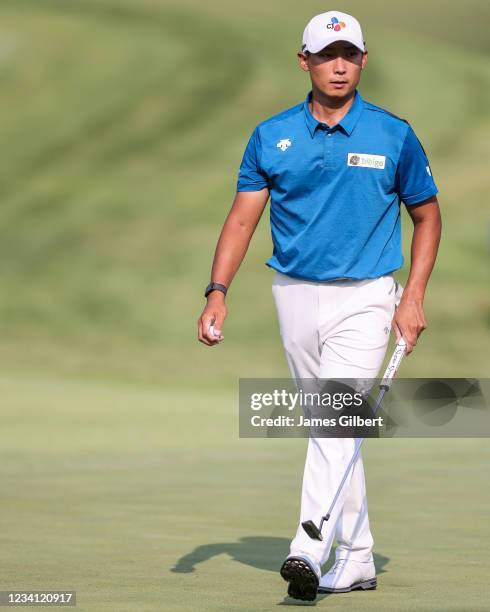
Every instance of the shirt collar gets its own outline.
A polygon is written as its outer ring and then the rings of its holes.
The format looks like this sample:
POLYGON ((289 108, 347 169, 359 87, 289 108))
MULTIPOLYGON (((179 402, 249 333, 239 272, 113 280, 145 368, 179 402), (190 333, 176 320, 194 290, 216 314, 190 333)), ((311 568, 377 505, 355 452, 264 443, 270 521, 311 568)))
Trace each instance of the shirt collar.
MULTIPOLYGON (((353 103, 347 113, 337 125, 345 131, 348 136, 350 136, 360 116, 364 106, 364 102, 358 90, 356 89, 353 103)), ((312 114, 309 108, 309 104, 312 97, 312 91, 309 91, 304 102, 303 107, 306 123, 312 138, 317 130, 321 124, 312 114)))

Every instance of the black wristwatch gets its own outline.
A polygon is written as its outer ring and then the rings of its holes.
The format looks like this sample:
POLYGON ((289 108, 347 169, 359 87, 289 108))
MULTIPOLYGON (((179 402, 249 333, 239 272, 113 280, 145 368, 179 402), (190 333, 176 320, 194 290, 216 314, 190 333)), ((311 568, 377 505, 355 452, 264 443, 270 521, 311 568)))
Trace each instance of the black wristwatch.
POLYGON ((217 290, 221 291, 226 296, 227 291, 227 287, 222 284, 214 282, 211 282, 206 288, 204 296, 207 298, 207 297, 211 291, 217 290))

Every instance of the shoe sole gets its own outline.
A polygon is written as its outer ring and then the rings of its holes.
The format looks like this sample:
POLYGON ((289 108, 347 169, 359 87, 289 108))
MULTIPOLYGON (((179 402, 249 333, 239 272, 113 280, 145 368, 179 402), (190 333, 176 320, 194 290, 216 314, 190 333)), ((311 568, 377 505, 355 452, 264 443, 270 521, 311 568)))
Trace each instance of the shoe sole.
POLYGON ((314 601, 317 595, 319 586, 319 580, 312 568, 305 560, 297 557, 289 557, 283 564, 281 568, 280 573, 284 580, 289 583, 288 590, 288 595, 293 598, 305 601, 314 601))
POLYGON ((361 589, 364 590, 372 590, 376 589, 377 585, 377 579, 375 576, 374 578, 356 583, 346 588, 338 588, 318 587, 318 593, 343 593, 361 589))

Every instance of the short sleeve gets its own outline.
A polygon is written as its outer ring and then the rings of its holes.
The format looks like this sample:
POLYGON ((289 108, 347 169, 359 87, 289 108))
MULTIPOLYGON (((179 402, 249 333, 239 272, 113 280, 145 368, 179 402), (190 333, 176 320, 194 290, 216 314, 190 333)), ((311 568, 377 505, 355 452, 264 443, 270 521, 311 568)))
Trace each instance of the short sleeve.
POLYGON ((396 173, 396 189, 401 199, 405 204, 410 205, 419 203, 437 194, 438 190, 433 178, 428 159, 422 146, 411 126, 409 126, 401 151, 396 173))
POLYGON ((266 173, 260 168, 260 163, 262 151, 259 130, 257 126, 251 135, 243 156, 239 171, 237 183, 237 191, 259 191, 269 186, 266 173))

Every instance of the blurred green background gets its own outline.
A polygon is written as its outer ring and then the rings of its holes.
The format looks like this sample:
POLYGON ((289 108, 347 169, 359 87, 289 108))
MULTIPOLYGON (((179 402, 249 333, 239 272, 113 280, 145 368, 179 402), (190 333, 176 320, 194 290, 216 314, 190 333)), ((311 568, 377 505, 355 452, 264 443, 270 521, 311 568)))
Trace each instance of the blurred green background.
MULTIPOLYGON (((3 500, 1 509, 2 567, 0 588, 77 588, 80 609, 101 610, 217 609, 266 610, 282 600, 284 588, 276 573, 296 525, 304 448, 304 440, 239 441, 236 431, 238 377, 288 376, 270 291, 272 271, 263 264, 271 252, 267 208, 229 294, 224 343, 211 349, 197 343, 196 330, 217 239, 234 195, 238 166, 251 130, 263 119, 304 99, 310 82, 295 64, 304 24, 316 13, 335 8, 358 16, 371 54, 359 88, 363 97, 409 120, 425 146, 438 185, 444 226, 440 252, 426 298, 427 329, 403 367, 403 376, 488 376, 489 303, 488 296, 490 105, 489 4, 483 0, 469 0, 462 6, 436 0, 392 3, 384 0, 341 2, 333 6, 307 0, 301 3, 251 0, 246 3, 146 0, 0 0, 0 140, 4 144, 0 172, 0 344, 2 403, 1 469, 3 500), (191 574, 189 558, 208 561, 191 574)), ((373 522, 380 547, 378 566, 385 566, 384 588, 362 600, 365 609, 410 609, 483 610, 485 550, 478 542, 490 533, 483 519, 488 502, 488 446, 479 440, 372 442, 365 452, 373 522), (410 488, 394 483, 393 465, 402 472, 410 488), (466 510, 467 525, 455 524, 454 509, 466 510), (460 551, 473 559, 462 575, 460 551), (429 566, 436 577, 430 584, 423 569, 429 566)), ((403 211, 405 267, 396 274, 403 284, 408 271, 411 221, 403 211)), ((352 606, 355 594, 318 603, 336 609, 352 606)))

